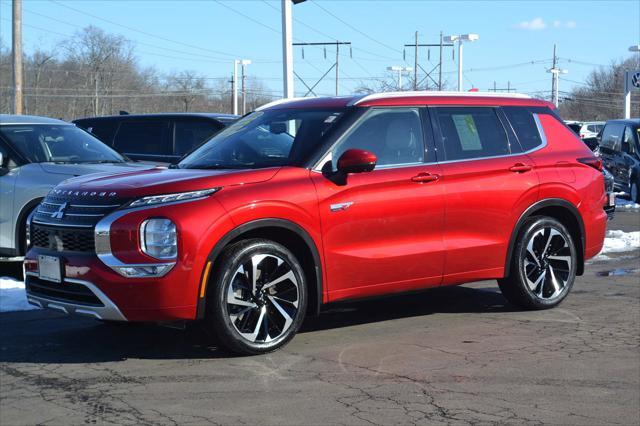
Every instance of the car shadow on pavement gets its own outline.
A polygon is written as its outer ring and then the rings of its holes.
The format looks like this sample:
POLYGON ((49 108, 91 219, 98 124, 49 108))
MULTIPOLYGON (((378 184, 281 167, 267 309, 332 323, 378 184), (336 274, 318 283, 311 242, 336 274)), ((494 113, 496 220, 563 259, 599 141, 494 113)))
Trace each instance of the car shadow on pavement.
MULTIPOLYGON (((88 318, 76 317, 72 318, 52 311, 35 310, 0 314, 0 363, 95 363, 121 361, 129 358, 142 359, 205 359, 234 357, 230 353, 218 348, 214 337, 199 324, 192 324, 184 329, 175 329, 149 324, 124 323, 106 324, 88 318)), ((508 312, 513 310, 495 288, 450 287, 408 295, 388 297, 381 299, 346 303, 331 306, 317 318, 308 318, 303 325, 300 334, 409 317, 422 316, 437 313, 469 313, 508 312)))

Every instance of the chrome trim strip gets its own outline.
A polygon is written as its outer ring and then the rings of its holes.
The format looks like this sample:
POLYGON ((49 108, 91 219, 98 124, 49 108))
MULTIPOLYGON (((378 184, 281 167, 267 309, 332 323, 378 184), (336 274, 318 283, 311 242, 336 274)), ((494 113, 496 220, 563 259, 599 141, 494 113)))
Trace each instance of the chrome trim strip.
MULTIPOLYGON (((67 206, 71 207, 86 208, 114 208, 122 206, 120 204, 104 205, 94 205, 74 204, 70 204, 67 206)), ((40 204, 44 204, 56 206, 60 206, 65 203, 53 203, 44 201, 40 204)))
POLYGON ((35 219, 31 222, 36 224, 49 226, 56 227, 78 228, 84 228, 89 229, 93 227, 93 225, 79 224, 68 224, 58 223, 42 222, 38 220, 35 219))
POLYGON ((111 252, 110 235, 111 224, 126 214, 138 211, 151 209, 157 207, 180 203, 195 200, 186 200, 181 202, 170 203, 146 206, 135 208, 118 210, 106 216, 95 225, 94 236, 95 250, 98 257, 104 264, 119 274, 127 278, 147 278, 152 277, 157 278, 165 275, 172 270, 177 261, 170 262, 146 264, 129 264, 121 261, 111 252), (151 274, 140 277, 130 277, 123 274, 119 269, 126 268, 132 268, 135 267, 160 267, 161 271, 157 274, 151 274))
MULTIPOLYGON (((128 321, 116 305, 97 287, 92 283, 87 281, 69 278, 63 278, 63 283, 68 282, 83 285, 91 290, 104 306, 98 307, 77 304, 70 302, 63 302, 56 300, 52 300, 45 297, 33 295, 27 292, 27 300, 29 303, 42 308, 57 310, 69 314, 75 314, 88 316, 102 320, 119 321, 128 321)), ((25 275, 38 277, 38 274, 31 272, 26 272, 25 275)))
MULTIPOLYGON (((89 214, 69 213, 65 213, 64 216, 81 217, 102 217, 106 215, 104 214, 89 214)), ((50 214, 55 212, 45 212, 38 209, 35 213, 46 214, 50 214)))

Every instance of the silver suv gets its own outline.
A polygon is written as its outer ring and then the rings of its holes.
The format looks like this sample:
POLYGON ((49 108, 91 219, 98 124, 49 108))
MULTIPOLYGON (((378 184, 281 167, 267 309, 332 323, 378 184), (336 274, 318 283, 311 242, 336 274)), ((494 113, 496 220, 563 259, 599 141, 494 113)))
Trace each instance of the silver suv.
POLYGON ((0 114, 0 259, 24 256, 26 238, 25 225, 27 218, 49 191, 63 180, 76 176, 100 172, 109 174, 154 167, 149 165, 131 163, 124 157, 89 134, 73 125, 63 121, 41 117, 6 115, 0 114))

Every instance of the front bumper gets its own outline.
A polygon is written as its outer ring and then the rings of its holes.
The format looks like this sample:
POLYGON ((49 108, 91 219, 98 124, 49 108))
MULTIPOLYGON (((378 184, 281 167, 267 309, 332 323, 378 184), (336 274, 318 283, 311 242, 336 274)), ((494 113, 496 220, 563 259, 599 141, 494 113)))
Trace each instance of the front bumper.
MULTIPOLYGON (((62 312, 66 314, 74 314, 86 316, 105 321, 127 321, 127 319, 113 302, 97 287, 94 284, 87 281, 65 278, 61 284, 57 285, 50 283, 39 282, 38 274, 31 272, 25 273, 25 281, 27 289, 27 301, 31 304, 41 308, 50 309, 62 312), (64 287, 67 284, 71 284, 85 288, 87 292, 93 295, 96 299, 89 302, 85 302, 69 299, 69 294, 65 294, 64 292, 56 291, 55 286, 64 287)), ((91 298, 85 292, 85 299, 91 298)))

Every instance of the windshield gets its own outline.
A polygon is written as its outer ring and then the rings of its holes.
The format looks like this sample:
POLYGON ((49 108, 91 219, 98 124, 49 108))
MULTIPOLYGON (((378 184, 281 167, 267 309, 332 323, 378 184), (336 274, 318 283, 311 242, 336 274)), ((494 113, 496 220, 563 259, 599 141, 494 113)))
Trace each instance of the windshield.
POLYGON ((343 115, 343 110, 309 110, 292 109, 288 110, 271 110, 254 112, 238 120, 214 136, 199 148, 179 162, 178 168, 192 168, 205 169, 210 168, 231 169, 260 168, 298 164, 315 147, 322 137, 338 120, 343 115))
POLYGON ((124 162, 124 158, 119 154, 86 132, 72 125, 8 125, 0 127, 0 133, 12 144, 14 148, 31 162, 36 163, 52 162, 65 164, 76 163, 117 163, 124 162))

